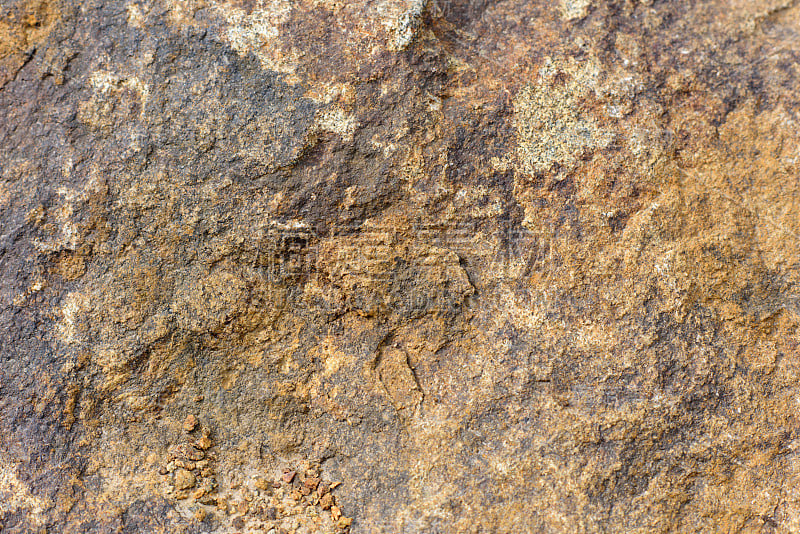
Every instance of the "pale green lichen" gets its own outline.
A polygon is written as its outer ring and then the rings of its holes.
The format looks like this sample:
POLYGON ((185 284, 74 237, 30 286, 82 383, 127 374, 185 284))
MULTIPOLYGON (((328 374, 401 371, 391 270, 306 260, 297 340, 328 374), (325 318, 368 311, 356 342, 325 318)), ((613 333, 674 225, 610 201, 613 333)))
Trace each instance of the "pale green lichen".
POLYGON ((594 96, 598 73, 597 66, 593 63, 579 65, 571 64, 560 66, 548 61, 542 69, 538 80, 522 89, 515 99, 516 123, 519 140, 518 157, 523 173, 534 174, 551 170, 555 164, 566 170, 572 168, 585 153, 607 147, 613 139, 613 133, 600 127, 594 118, 584 110, 587 99, 594 96), (566 80, 556 81, 559 76, 566 80))
POLYGON ((579 20, 587 16, 589 7, 591 6, 591 0, 561 0, 559 7, 560 9, 561 15, 564 20, 571 21, 579 20))

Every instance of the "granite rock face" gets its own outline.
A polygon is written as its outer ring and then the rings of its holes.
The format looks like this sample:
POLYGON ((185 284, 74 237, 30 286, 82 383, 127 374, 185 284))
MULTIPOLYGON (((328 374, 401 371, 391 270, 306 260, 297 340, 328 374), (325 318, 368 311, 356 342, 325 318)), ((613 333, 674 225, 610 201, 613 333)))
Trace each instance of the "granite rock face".
POLYGON ((800 5, 790 0, 620 1, 469 0, 4 0, 0 5, 0 532, 383 532, 387 533, 536 532, 697 532, 787 533, 800 532, 800 5))

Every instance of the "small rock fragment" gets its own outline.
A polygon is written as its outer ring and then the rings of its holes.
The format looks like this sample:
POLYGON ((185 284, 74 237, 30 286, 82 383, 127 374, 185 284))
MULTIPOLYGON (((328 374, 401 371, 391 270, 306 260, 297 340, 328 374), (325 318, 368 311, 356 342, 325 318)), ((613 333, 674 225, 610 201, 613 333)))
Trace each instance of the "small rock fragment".
POLYGON ((182 444, 173 445, 168 448, 168 451, 170 455, 170 459, 180 458, 180 459, 196 461, 201 460, 205 458, 205 453, 201 450, 194 449, 194 446, 188 443, 180 443, 182 444))
POLYGON ((332 494, 326 493, 321 497, 319 502, 320 506, 323 510, 329 510, 334 504, 334 499, 332 494))
POLYGON ((181 468, 188 470, 193 470, 197 467, 196 466, 195 462, 191 461, 188 461, 180 459, 175 459, 174 463, 176 467, 181 468))
POLYGON ((217 497, 212 495, 213 496, 206 496, 199 500, 200 504, 202 504, 206 506, 216 506, 217 504, 217 497))
POLYGON ((290 484, 293 480, 295 476, 295 471, 291 470, 287 471, 285 471, 281 478, 285 483, 290 484))
POLYGON ((352 519, 347 517, 340 517, 338 521, 337 522, 337 527, 341 529, 346 529, 350 527, 352 523, 352 519))
POLYGON ((196 483, 196 479, 193 473, 183 468, 179 468, 175 470, 175 488, 178 490, 185 490, 194 487, 196 483))
POLYGON ((331 512, 331 517, 334 521, 338 521, 338 520, 341 516, 341 511, 338 506, 333 505, 330 510, 331 512))
POLYGON ((188 460, 196 461, 201 460, 205 458, 205 455, 203 451, 199 450, 192 449, 188 455, 187 456, 188 460))
POLYGON ((204 436, 194 442, 194 447, 201 450, 206 450, 212 446, 212 441, 208 436, 204 436))
POLYGON ((205 520, 208 514, 206 510, 202 508, 198 508, 198 509, 194 511, 194 517, 197 521, 201 522, 205 520))
POLYGON ((183 429, 187 432, 194 431, 198 424, 198 420, 196 416, 190 413, 186 418, 183 424, 183 429))

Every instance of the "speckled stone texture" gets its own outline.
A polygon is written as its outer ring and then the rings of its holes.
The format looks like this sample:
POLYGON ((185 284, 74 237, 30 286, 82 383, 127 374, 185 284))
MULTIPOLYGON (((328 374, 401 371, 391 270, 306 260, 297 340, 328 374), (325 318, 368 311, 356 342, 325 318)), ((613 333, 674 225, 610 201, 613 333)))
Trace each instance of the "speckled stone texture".
POLYGON ((452 0, 0 0, 0 533, 709 533, 800 533, 800 5, 796 0, 452 0))

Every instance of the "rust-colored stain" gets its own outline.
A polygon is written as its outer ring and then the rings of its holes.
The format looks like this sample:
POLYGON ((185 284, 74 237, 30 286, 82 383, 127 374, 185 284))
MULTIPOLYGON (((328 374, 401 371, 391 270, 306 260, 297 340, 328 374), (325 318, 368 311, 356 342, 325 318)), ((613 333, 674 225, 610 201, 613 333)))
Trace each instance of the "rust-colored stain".
POLYGON ((0 10, 0 532, 106 532, 424 533, 501 532, 800 532, 800 350, 797 337, 800 318, 800 89, 796 59, 800 51, 800 7, 784 0, 680 2, 361 0, 100 0, 89 2, 13 2, 0 10))

